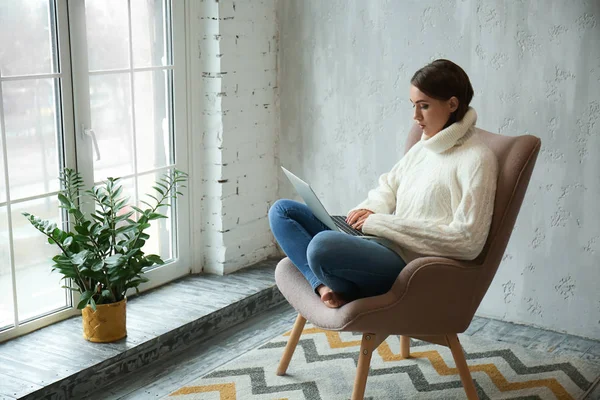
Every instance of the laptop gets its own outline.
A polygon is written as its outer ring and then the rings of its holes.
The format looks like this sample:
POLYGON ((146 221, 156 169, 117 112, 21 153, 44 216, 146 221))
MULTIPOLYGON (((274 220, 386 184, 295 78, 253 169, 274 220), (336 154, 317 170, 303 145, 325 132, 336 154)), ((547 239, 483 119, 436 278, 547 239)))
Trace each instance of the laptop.
POLYGON ((360 231, 355 229, 345 222, 345 216, 331 216, 326 210, 308 183, 305 182, 284 167, 281 167, 284 172, 298 193, 315 216, 331 230, 343 232, 353 236, 367 237, 366 235, 360 231))

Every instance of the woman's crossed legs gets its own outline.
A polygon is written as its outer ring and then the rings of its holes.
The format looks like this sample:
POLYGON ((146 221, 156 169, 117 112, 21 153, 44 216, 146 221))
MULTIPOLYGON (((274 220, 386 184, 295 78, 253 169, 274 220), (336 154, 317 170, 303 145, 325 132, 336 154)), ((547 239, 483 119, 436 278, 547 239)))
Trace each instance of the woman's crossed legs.
POLYGON ((389 291, 399 273, 406 264, 395 252, 378 243, 331 230, 316 218, 305 204, 286 199, 275 202, 269 211, 269 220, 273 234, 286 254, 311 285, 314 291, 320 295, 325 304, 331 307, 338 307, 357 298, 379 295, 389 291))

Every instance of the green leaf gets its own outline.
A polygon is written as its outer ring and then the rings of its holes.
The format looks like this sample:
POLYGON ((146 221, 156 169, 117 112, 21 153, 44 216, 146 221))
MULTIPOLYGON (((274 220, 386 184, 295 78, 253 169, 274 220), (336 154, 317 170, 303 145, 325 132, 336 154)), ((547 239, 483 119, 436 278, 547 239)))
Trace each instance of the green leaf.
POLYGON ((154 264, 158 264, 160 265, 164 264, 164 261, 157 255, 152 254, 146 256, 146 259, 150 261, 154 264))
POLYGON ((100 261, 96 261, 91 267, 91 270, 95 272, 102 270, 103 266, 104 266, 104 262, 102 260, 98 260, 100 261))
POLYGON ((116 208, 121 209, 124 207, 129 199, 129 197, 125 198, 116 203, 116 208))
POLYGON ((77 209, 71 209, 73 210, 69 210, 69 211, 75 218, 79 220, 83 218, 83 214, 77 209))
POLYGON ((136 288, 141 284, 147 281, 147 279, 145 280, 141 279, 136 279, 132 280, 126 284, 126 287, 129 288, 136 288))
POLYGON ((76 288, 64 285, 65 286, 61 286, 61 288, 67 289, 75 292, 79 292, 80 294, 81 290, 78 288, 76 288))
POLYGON ((123 190, 122 186, 119 186, 115 192, 114 192, 112 197, 116 199, 117 198, 120 196, 123 190))
POLYGON ((157 186, 153 186, 153 190, 154 189, 163 196, 165 195, 165 191, 159 187, 157 186))
POLYGON ((105 289, 103 290, 102 291, 102 296, 106 298, 109 298, 109 300, 112 296, 112 294, 110 290, 105 289))
POLYGON ((170 182, 163 177, 162 177, 155 182, 155 183, 160 186, 166 190, 168 190, 169 186, 170 186, 170 182))
POLYGON ((109 282, 114 282, 112 283, 119 281, 123 279, 123 274, 119 272, 122 270, 119 270, 113 275, 109 278, 109 282))
POLYGON ((94 312, 95 310, 96 312, 96 304, 93 298, 94 297, 90 297, 89 301, 90 303, 90 305, 94 312))
POLYGON ((129 225, 123 226, 115 230, 115 234, 123 234, 129 232, 134 231, 139 228, 137 224, 131 224, 133 225, 129 225))
POLYGON ((73 264, 72 263, 70 258, 65 256, 62 254, 58 254, 51 259, 58 264, 65 266, 70 266, 73 264))
POLYGON ((100 222, 104 222, 104 217, 100 216, 96 214, 92 213, 91 215, 90 213, 91 217, 100 222))
POLYGON ((71 262, 76 265, 79 266, 85 263, 87 256, 91 253, 87 250, 84 250, 80 252, 75 254, 71 257, 71 262))
POLYGON ((122 262, 123 260, 123 255, 121 254, 116 254, 106 258, 104 262, 108 265, 116 265, 122 262))
POLYGON ((162 218, 167 219, 168 217, 162 214, 158 213, 151 213, 148 215, 148 219, 151 220, 161 219, 162 218))
POLYGON ((52 245, 57 243, 50 237, 49 236, 47 240, 49 244, 50 244, 52 245))
POLYGON ((111 232, 107 229, 106 228, 98 237, 98 241, 102 246, 106 246, 110 247, 111 232))
POLYGON ((134 211, 130 211, 126 213, 118 216, 115 218, 115 222, 119 222, 125 220, 127 220, 130 216, 134 214, 134 211))
POLYGON ((80 243, 87 243, 88 241, 88 237, 84 235, 74 235, 74 240, 80 243))
POLYGON ((92 296, 93 296, 94 292, 90 290, 88 290, 82 293, 81 299, 77 306, 78 309, 83 309, 88 303, 92 296))
POLYGON ((134 248, 125 254, 126 259, 130 260, 129 261, 129 263, 134 262, 136 262, 135 261, 134 257, 132 260, 132 257, 136 256, 137 253, 140 252, 139 248, 134 248))
POLYGON ((147 202, 143 200, 140 200, 140 202, 146 205, 152 209, 154 208, 154 206, 147 202))
POLYGON ((72 204, 70 200, 62 193, 58 193, 58 198, 61 204, 64 205, 67 209, 72 208, 72 204))
POLYGON ((68 236, 63 242, 63 246, 67 248, 71 245, 73 241, 73 237, 72 236, 68 236))
POLYGON ((84 274, 82 274, 85 278, 89 278, 92 282, 91 286, 95 287, 98 283, 99 282, 105 282, 105 275, 103 271, 101 271, 95 272, 88 269, 84 274))
POLYGON ((138 212, 138 213, 142 214, 145 212, 139 208, 135 206, 131 206, 131 208, 138 212))
POLYGON ((87 236, 89 235, 89 231, 88 230, 85 226, 81 225, 77 225, 74 227, 77 232, 82 235, 87 236))
POLYGON ((97 223, 91 226, 91 232, 93 236, 97 236, 101 231, 103 227, 99 224, 97 223))

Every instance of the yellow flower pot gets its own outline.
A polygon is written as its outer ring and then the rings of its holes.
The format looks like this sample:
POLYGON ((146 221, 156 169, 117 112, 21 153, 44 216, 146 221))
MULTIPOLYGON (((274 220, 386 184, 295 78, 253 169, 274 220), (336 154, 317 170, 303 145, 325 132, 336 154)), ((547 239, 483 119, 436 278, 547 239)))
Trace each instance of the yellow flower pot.
POLYGON ((122 339, 127 335, 126 326, 126 298, 116 303, 96 305, 95 313, 89 304, 82 310, 83 328, 83 335, 86 340, 93 342, 103 343, 116 341, 122 339))

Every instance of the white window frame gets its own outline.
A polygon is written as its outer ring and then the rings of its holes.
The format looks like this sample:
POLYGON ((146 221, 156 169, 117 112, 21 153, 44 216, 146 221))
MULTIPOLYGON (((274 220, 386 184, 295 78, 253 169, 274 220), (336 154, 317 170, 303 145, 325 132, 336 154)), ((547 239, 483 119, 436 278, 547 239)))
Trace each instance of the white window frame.
MULTIPOLYGON (((60 73, 46 75, 50 77, 60 77, 62 121, 64 136, 63 146, 66 167, 77 168, 89 188, 93 179, 93 149, 91 139, 83 134, 81 126, 90 127, 89 89, 85 21, 85 1, 55 0, 57 24, 57 42, 59 55, 60 73)), ((188 122, 188 109, 186 39, 186 0, 171 0, 171 18, 173 62, 174 144, 175 164, 170 167, 191 173, 189 169, 188 122)), ((138 287, 141 292, 145 291, 191 273, 191 227, 190 218, 191 190, 184 190, 184 196, 179 197, 175 206, 177 220, 174 241, 173 255, 174 261, 154 268, 144 274, 150 280, 138 287)), ((14 327, 0 333, 0 343, 15 337, 19 336, 81 313, 75 306, 79 301, 77 293, 72 292, 71 307, 66 308, 24 323, 18 320, 18 306, 16 289, 13 288, 14 327)), ((10 197, 7 196, 10 260, 11 265, 12 287, 16 288, 16 271, 12 249, 12 238, 10 197)), ((5 178, 8 178, 7 157, 4 153, 5 171, 5 178)), ((5 131, 3 117, 0 121, 3 136, 5 131)), ((41 196, 34 196, 20 201, 30 200, 41 196)), ((132 41, 130 40, 130 56, 132 52, 132 41)), ((136 293, 131 288, 128 294, 136 293)), ((36 74, 36 78, 45 76, 36 74)), ((56 196, 56 192, 48 196, 56 196)))

